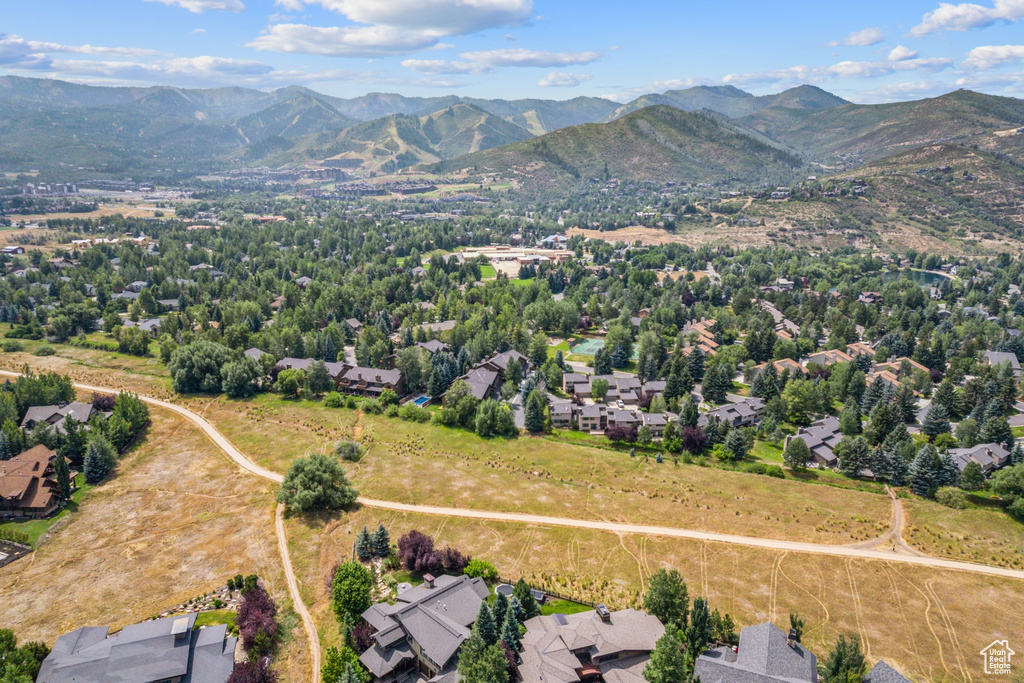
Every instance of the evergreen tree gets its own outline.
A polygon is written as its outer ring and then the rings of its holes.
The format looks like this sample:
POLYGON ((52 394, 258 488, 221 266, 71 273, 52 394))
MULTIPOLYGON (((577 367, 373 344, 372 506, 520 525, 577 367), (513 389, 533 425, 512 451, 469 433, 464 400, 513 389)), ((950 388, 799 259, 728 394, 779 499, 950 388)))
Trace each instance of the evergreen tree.
POLYGON ((725 440, 724 444, 727 450, 733 455, 734 459, 738 461, 743 459, 747 454, 749 448, 747 439, 740 429, 734 428, 729 433, 725 440))
POLYGON ((683 405, 680 418, 680 422, 683 427, 697 427, 699 416, 699 412, 696 403, 691 395, 688 395, 683 405))
POLYGON ((752 382, 750 393, 752 396, 759 397, 767 401, 779 395, 780 395, 778 373, 774 363, 770 362, 756 374, 752 382))
POLYGON ((81 469, 88 442, 88 433, 84 425, 73 419, 64 419, 64 432, 61 436, 58 450, 70 464, 81 469))
POLYGON ((0 461, 10 460, 14 455, 13 449, 9 438, 5 432, 0 431, 0 461))
POLYGON ((489 646, 497 643, 499 638, 498 628, 495 623, 494 616, 486 601, 482 602, 473 626, 473 633, 479 636, 485 644, 489 646))
POLYGON ((623 345, 621 344, 617 344, 611 354, 611 365, 615 368, 625 368, 629 361, 629 358, 623 345))
POLYGON ((501 641, 505 642, 514 653, 520 651, 520 637, 519 624, 512 613, 508 612, 503 620, 500 637, 501 641))
POLYGON ((526 612, 518 598, 513 595, 508 601, 508 610, 515 618, 520 623, 524 622, 527 618, 526 612))
POLYGON ((98 484, 106 478, 116 463, 117 457, 114 448, 102 434, 93 435, 87 448, 84 460, 84 473, 86 482, 90 484, 98 484))
POLYGON ((950 423, 948 417, 948 413, 944 405, 933 403, 929 408, 925 416, 922 427, 922 432, 933 441, 940 434, 951 432, 950 423))
POLYGON ((531 618, 540 614, 540 609, 528 585, 522 577, 517 582, 514 588, 514 596, 518 601, 525 615, 525 619, 520 619, 520 621, 531 618))
POLYGON ((947 411, 947 416, 952 417, 958 414, 956 402, 955 387, 947 377, 939 385, 932 397, 932 406, 941 405, 947 411))
POLYGON ((368 561, 373 557, 370 535, 365 525, 357 535, 355 542, 355 552, 358 558, 362 561, 368 561))
POLYGON ((70 469, 66 460, 62 453, 58 451, 55 458, 54 463, 55 472, 60 493, 60 498, 63 502, 69 500, 71 496, 71 486, 70 469))
POLYGON ((698 347, 693 347, 686 359, 688 368, 691 376, 697 383, 703 381, 705 370, 705 353, 698 347))
POLYGON ((911 487, 915 494, 924 497, 932 497, 937 489, 937 475, 941 466, 933 447, 925 444, 918 452, 909 469, 909 474, 911 487))
POLYGON ((899 452, 884 452, 886 460, 886 475, 890 484, 894 486, 902 486, 906 485, 909 477, 909 466, 899 452))
POLYGON ((986 416, 986 421, 981 431, 980 438, 981 443, 991 443, 1004 444, 1012 448, 1015 442, 1015 438, 1005 416, 999 415, 990 418, 986 416))
POLYGON ((866 670, 866 664, 859 637, 853 634, 848 640, 844 634, 840 634, 835 645, 824 664, 819 665, 819 683, 851 683, 862 680, 866 670))
POLYGON ((711 621, 711 615, 705 598, 695 598, 690 614, 690 624, 685 630, 686 637, 685 639, 687 651, 691 660, 694 661, 706 648, 713 635, 713 627, 711 621))
POLYGON ((544 431, 545 427, 544 412, 544 400, 538 390, 532 390, 526 403, 525 418, 525 428, 532 433, 538 433, 544 431))
POLYGON ((875 405, 870 414, 869 428, 866 431, 865 436, 872 445, 877 445, 883 442, 890 432, 901 422, 893 416, 893 412, 887 402, 883 401, 879 401, 875 405))
POLYGON ((882 399, 884 391, 884 385, 880 378, 877 379, 868 386, 861 400, 861 407, 864 413, 870 415, 878 402, 882 399))
POLYGON ((387 558, 391 551, 389 534, 383 523, 380 523, 377 530, 372 536, 370 540, 374 556, 381 558, 387 558))
MULTIPOLYGON (((509 602, 506 596, 500 592, 496 592, 495 601, 491 607, 495 622, 496 623, 504 623, 506 616, 511 614, 511 610, 509 608, 509 602)), ((515 616, 513 614, 511 619, 515 620, 515 616)), ((515 624, 519 624, 517 620, 515 624)))
POLYGON ((608 375, 612 373, 612 365, 611 352, 606 348, 603 347, 594 354, 594 371, 596 375, 608 375))
POLYGON ((847 401, 840 415, 840 432, 845 436, 856 436, 862 433, 862 424, 860 406, 851 399, 847 401))
POLYGON ((858 477, 861 471, 869 466, 870 448, 868 443, 864 437, 859 436, 852 439, 846 437, 837 445, 835 454, 839 457, 841 472, 847 476, 854 478, 858 477))
POLYGON ((957 484, 960 477, 960 472, 955 462, 950 454, 946 452, 939 457, 939 467, 937 474, 936 482, 939 488, 953 486, 957 484))

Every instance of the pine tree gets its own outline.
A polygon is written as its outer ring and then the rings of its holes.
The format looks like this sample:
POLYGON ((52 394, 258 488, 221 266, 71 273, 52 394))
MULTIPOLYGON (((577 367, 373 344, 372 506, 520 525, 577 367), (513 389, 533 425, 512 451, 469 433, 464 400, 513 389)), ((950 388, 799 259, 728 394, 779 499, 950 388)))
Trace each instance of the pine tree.
POLYGON ((737 461, 742 460, 746 455, 748 451, 748 444, 746 438, 740 429, 732 429, 726 438, 724 444, 726 448, 733 456, 737 461))
POLYGON ((527 618, 525 610, 517 597, 514 596, 508 599, 508 612, 510 612, 519 623, 524 622, 527 618))
POLYGON ((499 634, 494 619, 493 613, 485 600, 481 605, 473 627, 473 632, 481 638, 485 644, 489 646, 497 643, 499 634))
POLYGON ((612 367, 611 352, 606 348, 601 348, 595 353, 594 360, 594 371, 596 375, 608 375, 612 373, 612 367))
POLYGON ((894 486, 903 486, 907 484, 909 473, 909 468, 907 463, 898 452, 885 452, 886 464, 886 473, 889 483, 894 486))
POLYGON ((924 497, 932 497, 937 487, 936 476, 939 466, 938 459, 932 446, 926 444, 918 452, 910 467, 909 472, 911 487, 915 494, 924 497))
POLYGON ((526 404, 525 419, 525 428, 532 433, 538 433, 544 431, 545 427, 544 414, 544 400, 541 396, 539 391, 535 390, 530 393, 526 404))
MULTIPOLYGON (((509 607, 509 602, 506 596, 500 592, 496 592, 495 600, 491 608, 496 623, 503 623, 505 620, 507 615, 511 614, 509 607)), ((514 614, 511 618, 515 619, 514 614)))
POLYGON ((870 451, 868 442, 863 437, 859 436, 853 439, 845 438, 836 448, 836 454, 840 460, 840 468, 842 473, 849 477, 855 478, 859 476, 860 472, 869 465, 870 451))
POLYGON ((696 427, 699 419, 699 412, 695 401, 693 400, 692 395, 688 395, 683 406, 680 419, 681 424, 685 427, 696 427))
POLYGON ((387 558, 391 551, 389 534, 383 523, 380 523, 376 531, 371 538, 371 543, 374 555, 379 558, 387 558))
POLYGON ((102 434, 97 434, 92 437, 87 448, 84 460, 84 472, 86 483, 97 484, 103 481, 113 468, 117 458, 114 448, 102 434))
POLYGON ((870 384, 862 397, 861 404, 862 409, 865 414, 871 414, 875 406, 882 398, 884 389, 880 377, 870 384))
POLYGON ((990 443, 1005 444, 1010 447, 1013 447, 1015 440, 1011 429, 1005 416, 999 415, 1000 416, 990 418, 986 416, 986 420, 981 432, 980 438, 982 443, 990 443))
POLYGON ((622 344, 617 344, 611 354, 611 365, 615 368, 624 368, 628 363, 629 359, 622 344))
POLYGON ((929 408, 925 416, 922 427, 922 432, 933 441, 939 434, 950 433, 951 429, 947 411, 944 405, 933 403, 929 408))
POLYGON ((519 624, 512 613, 508 612, 502 622, 501 636, 501 640, 505 642, 514 653, 520 651, 520 637, 519 624))
POLYGON ((0 461, 10 460, 14 455, 11 442, 6 433, 0 431, 0 461))
POLYGON ((691 377, 697 382, 703 381, 705 370, 705 353, 698 347, 694 347, 687 357, 687 364, 691 377))
POLYGON ((951 417, 957 415, 955 388, 952 382, 947 377, 939 385, 932 397, 932 406, 940 405, 946 409, 947 415, 951 417))
POLYGON ((840 415, 840 432, 845 436, 856 436, 862 433, 862 424, 860 406, 856 404, 853 400, 848 400, 845 405, 840 415))
POLYGON ((360 561, 367 561, 371 559, 373 555, 370 537, 367 527, 365 525, 357 535, 355 542, 355 552, 360 561))
POLYGON ((62 453, 58 450, 54 462, 54 466, 61 500, 66 501, 70 499, 71 493, 71 488, 70 469, 67 462, 62 453))

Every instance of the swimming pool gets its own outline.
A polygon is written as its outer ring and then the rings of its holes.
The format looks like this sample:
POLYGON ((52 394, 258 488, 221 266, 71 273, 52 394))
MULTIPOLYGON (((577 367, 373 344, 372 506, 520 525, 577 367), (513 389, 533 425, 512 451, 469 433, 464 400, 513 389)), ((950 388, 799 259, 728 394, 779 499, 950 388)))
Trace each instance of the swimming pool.
POLYGON ((422 407, 431 400, 428 396, 422 396, 417 398, 413 401, 416 406, 422 407))

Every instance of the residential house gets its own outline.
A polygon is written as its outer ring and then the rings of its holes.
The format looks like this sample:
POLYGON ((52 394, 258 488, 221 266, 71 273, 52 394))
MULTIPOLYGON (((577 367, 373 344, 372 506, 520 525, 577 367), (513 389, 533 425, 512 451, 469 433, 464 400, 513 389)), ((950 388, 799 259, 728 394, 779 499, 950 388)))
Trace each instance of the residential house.
POLYGON ((347 326, 357 335, 361 332, 364 326, 362 323, 354 318, 349 318, 344 321, 347 326))
POLYGON ((994 367, 1004 364, 1008 364, 1013 372, 1015 377, 1021 377, 1021 367, 1016 354, 1009 352, 987 351, 983 354, 983 364, 994 367))
POLYGON ((641 422, 640 418, 632 411, 620 409, 612 408, 607 410, 607 427, 618 426, 628 426, 639 427, 641 422))
POLYGON ((160 327, 163 321, 161 318, 149 318, 147 319, 141 319, 137 322, 132 321, 129 319, 124 319, 124 327, 137 327, 155 339, 159 335, 160 327))
POLYGON ((149 285, 146 281, 138 280, 131 283, 125 286, 125 289, 132 292, 139 293, 149 285))
POLYGON ((657 618, 642 611, 629 609, 612 612, 600 604, 596 610, 569 615, 560 614, 535 617, 526 621, 526 633, 522 639, 523 650, 518 668, 521 681, 533 683, 575 683, 581 681, 602 680, 606 683, 644 683, 643 672, 658 641, 664 634, 665 628, 657 618))
POLYGON ((428 574, 421 585, 398 593, 396 604, 382 603, 374 604, 361 615, 375 629, 373 646, 360 656, 360 661, 370 672, 377 683, 416 680, 416 671, 425 679, 433 681, 454 671, 458 650, 468 637, 481 605, 491 593, 482 578, 443 576, 435 578, 428 574))
POLYGON ((815 422, 806 427, 801 427, 794 436, 786 437, 786 446, 792 438, 802 438, 811 451, 811 462, 820 467, 831 468, 836 468, 839 463, 837 457, 834 453, 834 449, 844 437, 839 430, 839 418, 831 416, 815 422))
POLYGON ((20 426, 26 430, 32 430, 39 422, 44 422, 52 426, 55 432, 59 434, 63 433, 65 421, 69 419, 85 424, 98 412, 92 403, 75 402, 64 405, 32 406, 28 408, 20 426))
POLYGON ((0 513, 21 517, 41 518, 50 515, 58 508, 60 500, 60 492, 53 465, 56 453, 42 445, 38 445, 6 461, 0 461, 0 513))
POLYGON ((738 648, 723 646, 709 650, 700 655, 694 665, 694 678, 699 678, 702 683, 818 683, 817 658, 796 641, 793 631, 788 635, 769 622, 742 628, 738 648))
POLYGON ((674 420, 677 416, 671 413, 653 413, 641 412, 637 414, 641 421, 642 425, 650 429, 653 438, 662 438, 665 430, 670 421, 674 420))
POLYGON ((978 463, 985 475, 990 475, 996 470, 1008 465, 1010 460, 1010 452, 1000 444, 990 443, 976 445, 971 448, 951 448, 948 452, 961 473, 971 461, 978 463))
POLYGON ((864 677, 862 683, 912 683, 910 679, 906 677, 882 660, 879 660, 875 665, 864 677))
POLYGON ((827 367, 833 364, 852 361, 853 359, 851 356, 840 350, 837 349, 833 350, 825 350, 809 355, 808 364, 815 364, 822 367, 827 367))
POLYGON ((698 420, 698 426, 704 427, 711 419, 727 422, 734 427, 752 427, 757 425, 764 416, 766 405, 763 399, 755 397, 749 397, 738 403, 728 403, 701 414, 698 420))
POLYGON ((496 354, 483 360, 474 367, 479 368, 484 368, 498 373, 502 380, 504 380, 507 372, 509 363, 514 361, 520 363, 524 376, 528 372, 530 365, 528 358, 524 355, 515 350, 511 350, 496 354))
POLYGON ((861 356, 866 356, 873 359, 875 354, 874 348, 863 342, 855 342, 847 345, 846 352, 851 358, 855 359, 861 356))
MULTIPOLYGON (((788 369, 790 376, 803 376, 805 372, 805 368, 795 361, 790 358, 782 358, 784 359, 773 361, 772 363, 776 371, 780 376, 788 369)), ((767 362, 756 367, 757 371, 763 369, 767 364, 767 362)))
POLYGON ((572 395, 577 393, 577 385, 586 386, 589 393, 590 379, 589 375, 578 373, 564 373, 562 389, 565 393, 572 395))
POLYGON ((305 290, 308 285, 313 282, 313 279, 307 276, 303 276, 296 279, 295 282, 300 289, 305 290))
POLYGON ((244 351, 244 355, 250 357, 258 363, 261 359, 267 353, 256 347, 252 347, 244 351))
POLYGON ((449 346, 445 343, 438 340, 431 340, 426 342, 419 342, 413 345, 417 348, 425 350, 432 356, 437 353, 449 350, 449 346))
POLYGON ((602 405, 584 405, 579 410, 579 430, 589 432, 604 432, 608 425, 606 407, 602 405))
POLYGON ((7 255, 21 255, 26 253, 26 249, 22 246, 14 245, 12 246, 6 246, 0 249, 0 253, 7 255))
POLYGON ((863 292, 858 297, 858 301, 863 304, 872 305, 882 302, 882 294, 879 292, 863 292))
POLYGON ((385 390, 390 390, 399 396, 404 395, 404 385, 401 371, 384 369, 346 366, 347 368, 338 381, 338 389, 344 392, 369 396, 379 396, 385 390))
POLYGON ((233 671, 237 638, 228 636, 225 624, 195 629, 198 612, 130 625, 110 636, 108 627, 83 627, 60 636, 43 662, 36 683, 73 683, 91 681, 131 681, 135 683, 225 683, 233 671))
POLYGON ((571 402, 562 400, 555 399, 549 395, 550 413, 552 426, 559 429, 571 429, 573 425, 574 410, 571 402))
POLYGON ((470 369, 467 373, 456 380, 462 380, 469 384, 471 394, 479 400, 498 397, 503 383, 499 374, 495 371, 490 369, 477 367, 470 369))

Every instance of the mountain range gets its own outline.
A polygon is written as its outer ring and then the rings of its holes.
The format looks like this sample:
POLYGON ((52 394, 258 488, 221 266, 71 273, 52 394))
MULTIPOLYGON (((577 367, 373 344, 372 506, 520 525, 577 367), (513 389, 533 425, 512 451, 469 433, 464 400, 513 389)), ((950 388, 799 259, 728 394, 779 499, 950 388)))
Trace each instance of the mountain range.
POLYGON ((1024 126, 1024 101, 960 90, 937 98, 882 105, 856 105, 809 84, 773 95, 755 96, 731 86, 704 86, 643 95, 625 104, 588 96, 565 100, 490 100, 452 96, 425 98, 379 93, 349 99, 330 97, 297 85, 269 92, 240 88, 207 89, 104 87, 8 76, 0 78, 0 171, 43 169, 82 174, 184 175, 245 166, 298 166, 328 163, 355 170, 388 172, 417 165, 434 170, 484 169, 545 182, 565 182, 606 173, 643 180, 758 180, 802 174, 807 166, 835 170, 866 163, 931 143, 968 145, 1019 161, 1024 135, 1005 134, 1024 126))

